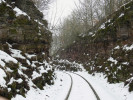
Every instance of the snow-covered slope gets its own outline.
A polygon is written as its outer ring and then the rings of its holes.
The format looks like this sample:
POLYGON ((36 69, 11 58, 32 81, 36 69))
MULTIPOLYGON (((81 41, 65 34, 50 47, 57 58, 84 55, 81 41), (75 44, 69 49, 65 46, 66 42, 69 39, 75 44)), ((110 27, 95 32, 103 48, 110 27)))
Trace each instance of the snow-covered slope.
MULTIPOLYGON (((53 80, 54 76, 52 67, 44 58, 44 61, 43 62, 35 61, 32 60, 32 55, 25 53, 27 54, 22 55, 22 51, 20 50, 12 49, 12 46, 9 44, 8 43, 9 47, 10 54, 8 54, 5 52, 1 50, 0 51, 0 87, 2 87, 0 90, 0 95, 4 97, 6 97, 10 99, 17 96, 23 96, 25 97, 27 92, 30 91, 35 90, 33 91, 40 90, 41 90, 45 88, 44 86, 47 84, 53 84, 53 80), (31 56, 31 58, 27 58, 30 56, 31 56)), ((36 55, 33 56, 36 57, 36 55)))

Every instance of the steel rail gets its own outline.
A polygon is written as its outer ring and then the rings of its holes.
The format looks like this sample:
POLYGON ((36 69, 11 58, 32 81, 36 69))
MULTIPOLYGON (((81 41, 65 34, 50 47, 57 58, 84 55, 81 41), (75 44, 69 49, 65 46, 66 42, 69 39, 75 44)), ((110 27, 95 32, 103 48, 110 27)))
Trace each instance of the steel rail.
POLYGON ((76 73, 72 73, 78 75, 79 76, 86 81, 92 90, 95 95, 97 99, 98 100, 100 100, 100 98, 95 90, 88 80, 87 80, 82 76, 76 73))
POLYGON ((66 97, 65 100, 68 100, 69 97, 72 89, 73 84, 73 80, 71 75, 67 73, 64 73, 70 76, 71 80, 71 85, 68 92, 66 97))

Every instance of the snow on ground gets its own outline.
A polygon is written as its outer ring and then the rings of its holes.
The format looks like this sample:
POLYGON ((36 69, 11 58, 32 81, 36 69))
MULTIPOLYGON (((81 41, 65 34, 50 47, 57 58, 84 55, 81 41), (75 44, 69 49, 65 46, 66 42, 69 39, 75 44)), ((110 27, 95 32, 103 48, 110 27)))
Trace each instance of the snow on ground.
POLYGON ((126 87, 124 87, 124 83, 111 84, 107 83, 107 79, 104 79, 104 75, 99 73, 96 73, 95 76, 90 75, 86 72, 78 72, 78 74, 79 74, 86 78, 92 85, 100 97, 101 100, 133 100, 133 92, 131 93, 128 92, 128 88, 126 87))
POLYGON ((51 86, 48 85, 44 87, 44 90, 35 89, 31 87, 29 92, 26 94, 26 98, 22 97, 23 96, 18 95, 14 98, 11 100, 64 100, 69 90, 71 82, 70 77, 66 74, 65 73, 56 71, 57 77, 56 81, 55 79, 55 84, 51 86))
POLYGON ((18 61, 3 51, 0 50, 0 65, 4 67, 5 65, 4 60, 6 62, 10 62, 11 61, 15 63, 19 62, 18 61))
POLYGON ((87 81, 85 81, 80 77, 77 75, 71 73, 71 75, 73 79, 73 83, 72 90, 70 94, 70 96, 68 100, 89 100, 87 99, 93 100, 97 100, 93 92, 89 86, 86 82, 87 81))
MULTIPOLYGON (((23 96, 18 95, 14 98, 11 100, 63 100, 65 99, 70 87, 71 81, 70 76, 62 72, 58 71, 56 71, 57 77, 56 81, 55 79, 55 84, 51 86, 47 85, 48 86, 44 87, 44 90, 35 89, 31 87, 29 92, 26 94, 26 98, 22 97, 23 96)), ((125 88, 123 83, 113 84, 111 84, 107 83, 107 79, 104 79, 104 77, 102 74, 98 74, 98 73, 94 76, 88 74, 88 73, 84 71, 82 72, 76 72, 86 78, 91 84, 96 91, 99 96, 101 100, 132 100, 133 94, 128 92, 128 88, 126 86, 125 88)), ((68 99, 69 100, 88 100, 88 99, 92 100, 96 100, 95 96, 89 86, 83 79, 78 76, 74 74, 70 73, 72 75, 73 81, 73 85, 72 90, 68 99)), ((67 73, 69 73, 68 71, 67 73)))

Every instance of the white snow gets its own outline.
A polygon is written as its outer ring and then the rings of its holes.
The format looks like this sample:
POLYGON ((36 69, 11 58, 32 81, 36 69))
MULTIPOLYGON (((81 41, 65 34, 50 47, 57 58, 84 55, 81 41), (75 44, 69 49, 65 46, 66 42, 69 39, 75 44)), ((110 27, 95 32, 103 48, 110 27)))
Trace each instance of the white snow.
POLYGON ((32 61, 32 62, 31 66, 34 67, 36 67, 35 63, 39 63, 36 61, 32 61))
POLYGON ((11 53, 12 52, 11 56, 16 58, 27 59, 25 57, 21 55, 21 53, 22 51, 14 49, 12 49, 10 48, 11 53))
POLYGON ((24 66, 20 63, 19 64, 19 70, 17 71, 22 70, 27 70, 28 68, 24 66))
POLYGON ((34 21, 43 26, 44 24, 37 20, 34 20, 34 21))
POLYGON ((36 55, 35 54, 31 54, 25 53, 25 54, 30 60, 32 57, 36 57, 36 55))
POLYGON ((123 46, 123 50, 128 50, 126 51, 131 50, 133 49, 133 44, 130 46, 126 46, 128 45, 123 46))
POLYGON ((8 92, 12 91, 11 90, 11 88, 8 88, 8 92))
POLYGON ((61 72, 56 72, 57 76, 57 79, 55 80, 55 84, 51 86, 48 85, 44 87, 44 90, 36 89, 35 89, 31 86, 35 85, 30 81, 29 83, 30 87, 30 91, 26 94, 26 98, 22 97, 23 96, 18 95, 11 100, 64 100, 68 92, 70 85, 70 77, 68 75, 61 72))
POLYGON ((20 8, 15 7, 13 10, 16 12, 16 16, 18 16, 23 15, 28 16, 26 13, 19 9, 20 8))
POLYGON ((89 36, 94 34, 92 33, 94 32, 89 32, 88 36, 89 34, 89 36))
MULTIPOLYGON (((74 61, 75 62, 69 62, 68 60, 64 60, 60 59, 62 60, 55 60, 59 62, 57 63, 62 63, 69 64, 72 66, 70 67, 75 67, 79 69, 84 70, 83 66, 81 65, 83 64, 79 64, 74 61)), ((64 66, 59 66, 62 67, 66 67, 64 66)))
POLYGON ((26 60, 27 64, 30 65, 31 65, 30 61, 28 60, 26 60))
POLYGON ((12 8, 8 3, 7 5, 8 7, 12 8))
POLYGON ((91 36, 94 37, 96 35, 94 34, 91 36))
POLYGON ((22 71, 20 70, 18 70, 18 72, 21 76, 22 75, 27 76, 25 75, 24 75, 22 71))
MULTIPOLYGON (((62 72, 56 71, 57 78, 58 79, 54 80, 55 84, 51 86, 47 85, 44 88, 44 90, 36 89, 33 88, 34 84, 28 76, 27 76, 20 70, 25 69, 27 68, 22 66, 22 64, 19 64, 19 67, 18 72, 20 75, 24 75, 30 87, 30 89, 26 95, 26 98, 22 97, 23 96, 18 95, 11 100, 56 100, 64 100, 67 94, 70 87, 71 81, 70 77, 66 74, 62 72)), ((89 75, 84 69, 82 65, 75 62, 70 62, 67 60, 59 60, 59 63, 66 63, 70 64, 74 67, 80 68, 84 71, 82 72, 77 72, 86 78, 92 85, 100 97, 101 100, 132 100, 133 96, 133 95, 132 91, 130 94, 128 91, 128 86, 124 87, 124 83, 112 84, 107 83, 107 79, 104 79, 104 75, 102 74, 97 74, 96 72, 95 76, 89 75)), ((88 98, 91 100, 96 100, 96 99, 92 91, 86 82, 81 78, 73 74, 71 74, 73 78, 73 85, 71 94, 69 100, 88 100, 88 98)), ((5 62, 7 62, 11 61, 15 63, 17 63, 19 62, 15 59, 13 57, 17 57, 25 59, 27 59, 21 55, 21 51, 19 50, 9 49, 13 52, 12 57, 5 52, 0 50, 0 64, 3 68, 5 66, 5 62)), ((44 60, 43 64, 45 64, 46 68, 46 69, 42 66, 38 67, 39 71, 38 73, 35 71, 33 72, 32 77, 34 79, 40 76, 42 76, 42 73, 47 73, 48 70, 52 70, 52 66, 46 61, 44 60)), ((0 68, 0 86, 5 87, 6 87, 6 82, 4 78, 5 76, 6 78, 6 74, 3 69, 0 68)), ((11 83, 16 82, 20 83, 24 81, 21 79, 16 80, 12 78, 11 78, 9 83, 7 84, 13 84, 11 83)), ((133 49, 133 45, 129 46, 126 45, 122 48, 126 50, 131 50, 133 49)), ((111 57, 107 60, 117 64, 118 61, 111 57)), ((35 68, 36 67, 35 63, 40 63, 37 61, 33 61, 32 64, 35 68)), ((11 72, 13 71, 9 68, 4 68, 7 72, 11 72)), ((27 54, 26 56, 29 58, 30 58, 37 55, 31 55, 27 54)), ((126 62, 121 63, 125 65, 130 64, 127 62, 126 62)), ((121 48, 118 46, 114 48, 117 49, 121 48)), ((29 60, 26 61, 28 62, 26 63, 31 64, 29 60)), ((8 88, 8 92, 9 91, 12 89, 8 88)), ((132 80, 133 78, 132 78, 128 80, 132 80)), ((103 66, 98 66, 101 67, 103 66)), ((15 90, 18 91, 20 90, 15 90)))
POLYGON ((116 65, 118 62, 118 61, 111 57, 107 59, 109 60, 108 61, 114 62, 116 65))
POLYGON ((106 21, 110 23, 111 21, 111 19, 108 19, 110 20, 106 21))
POLYGON ((100 29, 105 29, 105 23, 103 23, 100 27, 100 29))
POLYGON ((88 99, 93 100, 97 100, 93 92, 89 86, 86 82, 87 81, 85 81, 80 77, 77 75, 71 73, 71 75, 73 79, 73 84, 71 93, 69 98, 67 99, 70 100, 87 100, 88 99))
POLYGON ((117 46, 113 49, 120 49, 120 46, 117 46))
POLYGON ((128 88, 126 87, 124 87, 124 83, 111 84, 107 83, 107 79, 103 78, 105 77, 104 75, 99 73, 95 73, 95 76, 90 75, 86 72, 78 72, 78 74, 82 75, 84 77, 91 83, 93 87, 96 91, 100 97, 101 100, 132 100, 133 96, 133 93, 129 93, 128 90, 128 88))
POLYGON ((120 17, 124 16, 124 13, 120 13, 122 14, 118 17, 120 17))
POLYGON ((14 83, 12 82, 22 83, 24 81, 21 79, 16 80, 13 78, 11 78, 9 83, 8 84, 8 85, 14 83))
POLYGON ((32 79, 36 79, 37 77, 41 77, 43 75, 41 74, 40 74, 35 71, 34 71, 32 75, 32 79))
POLYGON ((126 81, 130 81, 130 83, 133 79, 133 77, 129 79, 126 81))
POLYGON ((8 72, 13 72, 13 70, 11 70, 11 69, 7 67, 6 70, 8 72))
POLYGON ((0 3, 5 2, 5 0, 0 0, 0 3))
POLYGON ((43 61, 43 62, 47 68, 45 69, 48 70, 52 70, 52 66, 46 61, 43 61))
POLYGON ((6 72, 5 74, 4 70, 0 69, 0 86, 5 87, 6 87, 6 82, 4 78, 5 76, 6 78, 6 72))
POLYGON ((124 62, 121 64, 128 65, 129 65, 129 62, 124 62))
MULTIPOLYGON (((44 90, 36 89, 33 88, 34 85, 31 80, 29 83, 30 87, 30 91, 26 94, 26 98, 22 97, 23 96, 18 95, 11 100, 64 100, 68 92, 70 87, 71 81, 70 77, 66 74, 62 72, 56 71, 57 79, 53 82, 55 82, 55 84, 51 86, 47 85, 44 88, 44 90)), ((132 100, 133 94, 128 92, 128 88, 126 87, 124 87, 124 83, 115 84, 111 84, 107 83, 107 79, 104 79, 104 75, 102 74, 95 74, 95 76, 90 75, 86 72, 85 71, 81 72, 76 72, 81 75, 88 80, 96 91, 99 96, 101 100, 132 100)), ((92 91, 86 82, 81 78, 71 73, 71 74, 73 78, 73 85, 71 93, 69 98, 67 99, 72 100, 86 100, 90 99, 91 100, 96 100, 96 99, 92 91)))
POLYGON ((0 50, 0 65, 4 67, 5 65, 6 64, 2 61, 8 62, 13 61, 11 62, 17 63, 18 61, 17 60, 13 58, 9 55, 3 51, 0 50))
POLYGON ((47 73, 47 70, 43 68, 45 67, 41 66, 40 69, 40 73, 47 73))
POLYGON ((132 7, 129 7, 125 9, 130 9, 132 7))

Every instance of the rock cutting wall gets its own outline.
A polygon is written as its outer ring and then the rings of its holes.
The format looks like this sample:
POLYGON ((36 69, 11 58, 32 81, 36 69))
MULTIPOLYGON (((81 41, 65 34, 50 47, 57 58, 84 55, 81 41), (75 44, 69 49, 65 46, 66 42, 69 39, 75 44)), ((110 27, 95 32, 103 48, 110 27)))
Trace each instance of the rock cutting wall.
POLYGON ((1 2, 0 5, 0 79, 1 77, 0 84, 0 96, 6 97, 10 100, 17 95, 21 95, 26 98, 26 94, 31 88, 40 89, 44 89, 45 84, 49 84, 49 85, 53 84, 54 72, 53 68, 52 67, 48 62, 50 58, 49 57, 49 50, 52 39, 52 33, 48 30, 47 25, 47 21, 43 19, 43 14, 39 11, 31 0, 6 0, 6 2, 1 2))

